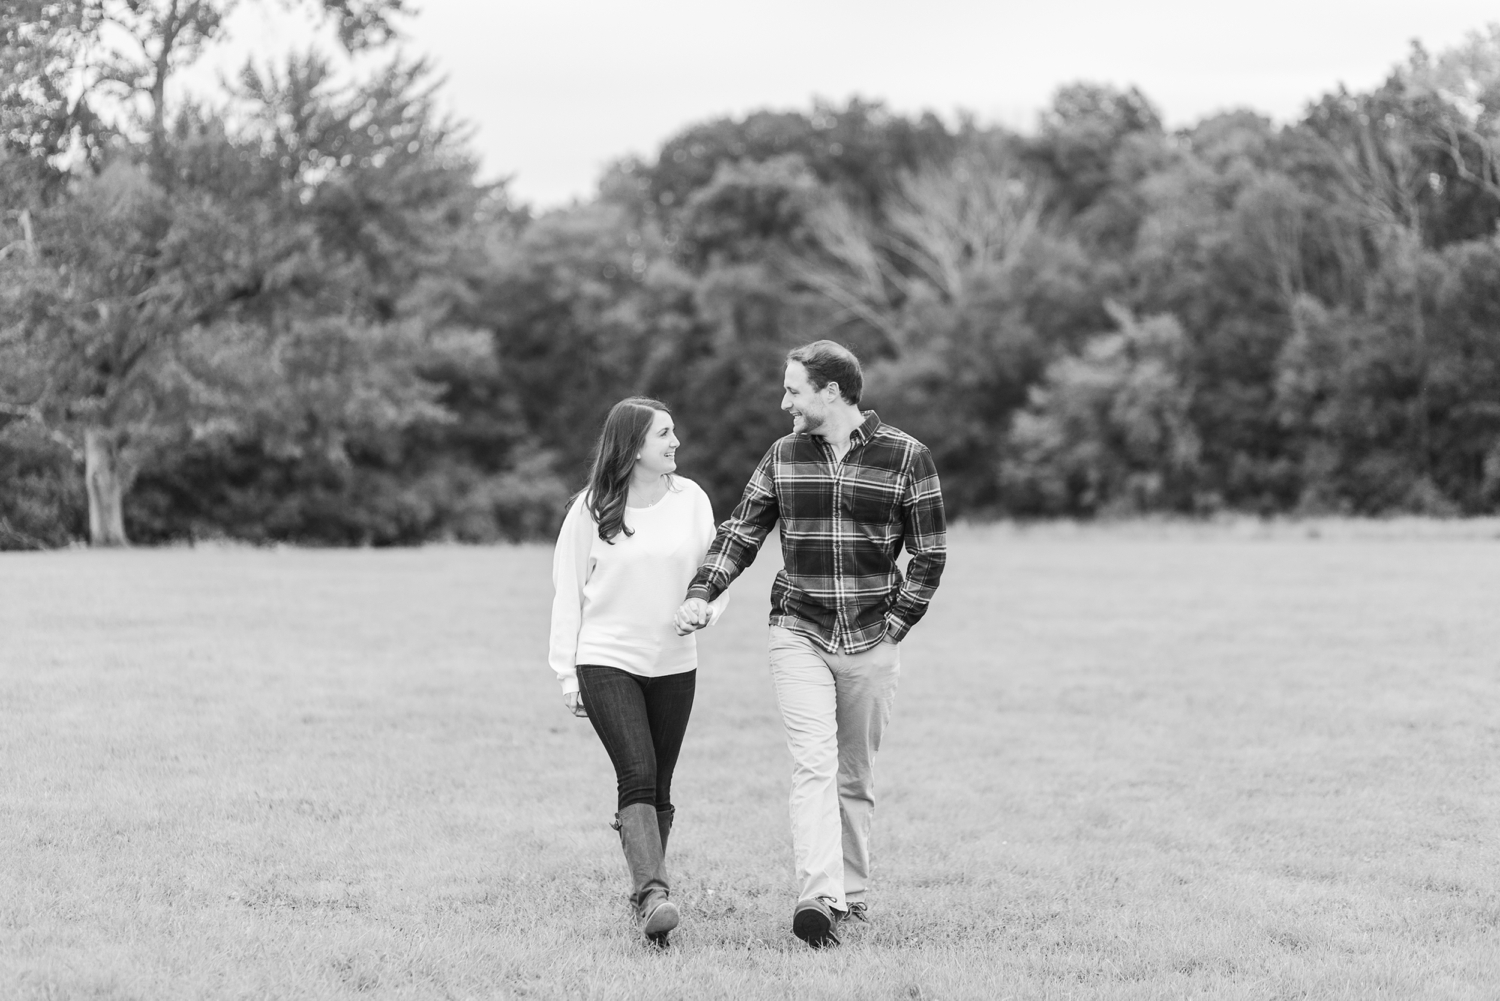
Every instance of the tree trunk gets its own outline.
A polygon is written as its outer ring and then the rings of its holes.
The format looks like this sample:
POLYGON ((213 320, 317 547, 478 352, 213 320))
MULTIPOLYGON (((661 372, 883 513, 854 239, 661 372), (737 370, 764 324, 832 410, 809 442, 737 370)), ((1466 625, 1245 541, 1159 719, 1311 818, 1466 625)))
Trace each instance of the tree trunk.
POLYGON ((128 542, 123 523, 124 476, 121 467, 119 442, 114 434, 104 429, 90 428, 85 432, 85 481, 89 505, 90 545, 98 547, 127 546, 128 542))

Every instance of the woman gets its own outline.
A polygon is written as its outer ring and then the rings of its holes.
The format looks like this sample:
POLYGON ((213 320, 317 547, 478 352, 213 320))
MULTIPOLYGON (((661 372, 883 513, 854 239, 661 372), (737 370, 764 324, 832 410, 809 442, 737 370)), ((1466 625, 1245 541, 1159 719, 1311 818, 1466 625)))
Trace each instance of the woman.
MULTIPOLYGON (((558 675, 568 708, 589 718, 617 770, 618 810, 615 821, 633 884, 632 901, 649 940, 662 947, 681 917, 670 897, 663 857, 675 810, 670 801, 671 779, 692 706, 697 664, 695 636, 678 634, 673 616, 715 533, 710 501, 698 484, 674 474, 677 439, 671 413, 658 401, 633 396, 614 405, 597 444, 589 485, 570 504, 554 554, 550 663, 558 675)), ((724 605, 711 609, 709 624, 716 620, 724 605)))

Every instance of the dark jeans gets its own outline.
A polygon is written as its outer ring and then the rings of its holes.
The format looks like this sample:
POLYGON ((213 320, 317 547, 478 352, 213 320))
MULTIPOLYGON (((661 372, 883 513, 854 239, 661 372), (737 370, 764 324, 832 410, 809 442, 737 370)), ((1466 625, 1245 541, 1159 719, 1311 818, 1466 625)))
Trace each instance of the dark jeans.
POLYGON ((617 668, 594 665, 578 665, 577 672, 581 696, 589 718, 616 769, 618 786, 618 810, 634 804, 652 804, 659 810, 669 809, 671 780, 690 715, 695 691, 696 670, 652 679, 638 676, 617 668))

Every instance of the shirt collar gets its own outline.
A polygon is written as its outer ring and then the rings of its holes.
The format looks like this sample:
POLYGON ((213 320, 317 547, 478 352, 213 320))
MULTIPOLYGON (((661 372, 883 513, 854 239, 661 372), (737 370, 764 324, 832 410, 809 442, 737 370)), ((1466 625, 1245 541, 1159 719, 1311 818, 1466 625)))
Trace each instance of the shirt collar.
POLYGON ((875 411, 863 411, 864 419, 861 425, 854 429, 851 433, 851 442, 865 443, 872 437, 881 423, 880 419, 875 411))

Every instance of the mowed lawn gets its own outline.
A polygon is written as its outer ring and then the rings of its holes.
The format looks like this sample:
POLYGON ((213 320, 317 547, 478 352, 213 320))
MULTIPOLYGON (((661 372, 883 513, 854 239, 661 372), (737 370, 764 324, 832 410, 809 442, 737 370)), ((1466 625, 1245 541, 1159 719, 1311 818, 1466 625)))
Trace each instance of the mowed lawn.
POLYGON ((813 954, 788 932, 795 895, 785 803, 790 768, 765 666, 765 616, 773 550, 736 585, 726 620, 702 637, 698 701, 675 785, 680 819, 668 854, 685 920, 665 955, 645 948, 628 918, 609 764, 587 722, 567 715, 545 659, 551 549, 543 546, 392 551, 184 550, 0 555, 0 991, 3 999, 372 998, 1494 998, 1500 995, 1500 545, 1492 529, 1445 533, 1220 529, 1042 530, 958 528, 936 606, 907 642, 896 713, 879 762, 872 922, 850 928, 843 949, 813 954))

